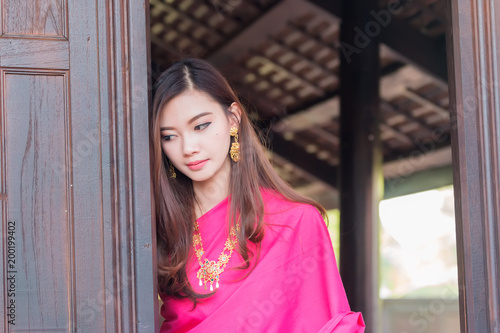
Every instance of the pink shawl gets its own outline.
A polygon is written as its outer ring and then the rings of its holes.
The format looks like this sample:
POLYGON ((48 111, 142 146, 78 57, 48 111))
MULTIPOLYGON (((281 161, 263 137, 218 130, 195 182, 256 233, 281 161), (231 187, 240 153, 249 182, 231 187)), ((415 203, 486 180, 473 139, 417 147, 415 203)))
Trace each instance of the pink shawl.
MULTIPOLYGON (((187 299, 175 299, 164 295, 160 295, 164 303, 160 312, 165 319, 160 332, 322 332, 349 333, 364 332, 364 324, 361 313, 351 312, 337 268, 332 246, 326 226, 320 214, 313 206, 289 202, 270 190, 262 190, 266 213, 265 220, 267 224, 259 261, 253 272, 247 277, 242 279, 244 271, 232 269, 242 264, 242 260, 238 253, 234 252, 225 270, 220 276, 220 287, 211 298, 200 301, 194 310, 192 302, 187 299)), ((227 238, 227 229, 228 197, 198 219, 205 255, 211 260, 217 260, 227 238)), ((192 259, 188 263, 187 271, 189 280, 194 289, 199 292, 207 292, 204 288, 199 286, 196 276, 199 266, 193 251, 192 259)))

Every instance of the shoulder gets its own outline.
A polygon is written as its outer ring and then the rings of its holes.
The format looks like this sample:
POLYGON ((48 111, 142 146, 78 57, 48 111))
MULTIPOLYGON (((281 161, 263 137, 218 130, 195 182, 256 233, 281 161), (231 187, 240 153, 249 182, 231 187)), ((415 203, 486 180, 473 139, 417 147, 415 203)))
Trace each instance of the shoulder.
POLYGON ((326 224, 321 214, 316 207, 306 203, 294 202, 285 198, 279 193, 273 190, 267 189, 262 189, 261 192, 264 203, 266 219, 268 223, 275 225, 285 225, 294 228, 302 229, 303 227, 309 228, 313 226, 321 229, 326 228, 326 224))
POLYGON ((320 257, 333 257, 333 251, 330 236, 327 228, 326 223, 321 214, 315 206, 304 203, 293 202, 285 198, 278 193, 271 191, 263 195, 265 210, 264 222, 266 225, 266 230, 264 240, 264 248, 282 252, 289 256, 296 258, 302 257, 311 253, 320 257))
POLYGON ((291 201, 286 198, 282 195, 274 190, 270 189, 261 188, 261 193, 264 204, 266 214, 287 213, 295 214, 316 215, 321 217, 321 215, 317 208, 312 205, 305 203, 291 201))

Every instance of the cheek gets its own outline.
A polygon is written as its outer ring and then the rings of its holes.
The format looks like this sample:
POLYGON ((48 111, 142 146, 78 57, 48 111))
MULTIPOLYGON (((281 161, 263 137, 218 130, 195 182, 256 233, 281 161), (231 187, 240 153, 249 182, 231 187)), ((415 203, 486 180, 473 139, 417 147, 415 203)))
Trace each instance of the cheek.
POLYGON ((162 143, 162 150, 165 155, 166 155, 169 160, 172 160, 172 158, 175 158, 175 155, 172 149, 171 145, 168 145, 164 143, 162 143))
POLYGON ((171 160, 170 155, 168 153, 165 149, 165 148, 162 147, 162 151, 163 155, 165 155, 170 162, 171 160))

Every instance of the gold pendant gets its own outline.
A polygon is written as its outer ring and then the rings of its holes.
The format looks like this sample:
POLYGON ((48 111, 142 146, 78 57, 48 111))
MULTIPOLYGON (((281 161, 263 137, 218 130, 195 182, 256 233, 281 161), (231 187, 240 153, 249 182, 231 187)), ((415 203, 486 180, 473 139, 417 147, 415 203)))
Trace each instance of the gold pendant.
POLYGON ((219 288, 219 276, 222 271, 220 264, 212 260, 211 262, 206 258, 204 263, 200 265, 200 268, 197 274, 197 278, 199 279, 199 286, 205 285, 205 289, 207 289, 206 285, 208 281, 210 284, 210 291, 213 291, 213 286, 214 280, 216 283, 216 288, 219 288))
MULTIPOLYGON (((197 277, 199 281, 199 286, 205 285, 205 289, 207 289, 207 281, 210 285, 210 291, 213 292, 213 283, 216 282, 216 288, 219 288, 219 276, 224 270, 231 256, 237 242, 236 232, 235 232, 234 228, 231 228, 223 250, 219 257, 217 262, 213 260, 211 261, 206 258, 202 261, 202 256, 204 253, 201 236, 199 233, 199 227, 197 222, 195 220, 193 238, 193 245, 197 259, 200 265, 200 268, 197 273, 197 277), (226 254, 226 249, 230 253, 226 254)), ((239 231, 239 224, 237 227, 239 231)))

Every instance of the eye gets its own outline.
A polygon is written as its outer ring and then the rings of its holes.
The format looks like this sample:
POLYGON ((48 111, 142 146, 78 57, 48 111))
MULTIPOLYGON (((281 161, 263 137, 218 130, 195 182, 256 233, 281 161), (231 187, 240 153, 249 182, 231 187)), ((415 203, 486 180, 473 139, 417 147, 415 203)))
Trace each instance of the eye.
POLYGON ((165 141, 169 141, 175 136, 171 135, 166 135, 162 137, 162 140, 165 141))
POLYGON ((212 122, 205 122, 207 123, 203 123, 199 125, 195 126, 195 130, 202 130, 208 127, 211 123, 212 122))

